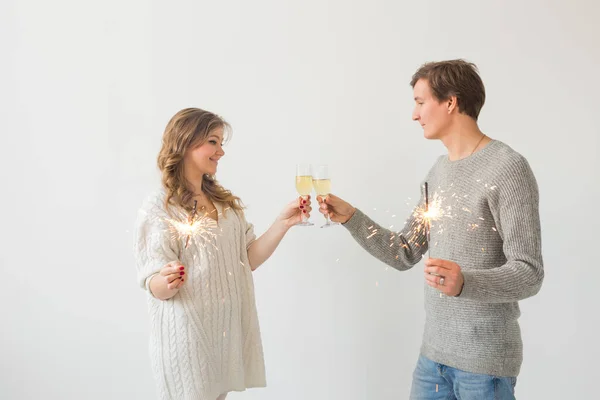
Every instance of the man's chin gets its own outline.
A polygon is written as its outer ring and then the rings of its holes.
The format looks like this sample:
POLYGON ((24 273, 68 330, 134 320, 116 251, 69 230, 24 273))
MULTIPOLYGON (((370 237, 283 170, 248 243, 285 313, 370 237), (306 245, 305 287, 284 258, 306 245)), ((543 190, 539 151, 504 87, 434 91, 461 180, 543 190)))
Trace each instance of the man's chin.
POLYGON ((424 131, 424 138, 430 140, 434 140, 439 139, 439 134, 438 136, 437 132, 432 132, 424 131))

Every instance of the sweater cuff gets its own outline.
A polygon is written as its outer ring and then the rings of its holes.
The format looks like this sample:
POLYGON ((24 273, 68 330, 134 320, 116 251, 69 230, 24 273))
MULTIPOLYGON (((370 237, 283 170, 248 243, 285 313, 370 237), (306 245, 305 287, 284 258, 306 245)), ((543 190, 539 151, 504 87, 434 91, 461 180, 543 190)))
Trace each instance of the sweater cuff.
POLYGON ((145 287, 148 292, 152 297, 156 298, 152 292, 151 288, 150 287, 150 281, 151 281, 153 277, 154 277, 159 274, 158 273, 154 273, 146 278, 145 283, 145 287))
POLYGON ((471 271, 466 271, 462 271, 463 279, 463 285, 461 293, 457 297, 468 299, 475 299, 477 294, 477 286, 474 278, 471 271))
POLYGON ((367 217, 366 216, 362 211, 357 208, 356 208, 354 213, 350 219, 344 223, 342 225, 352 233, 353 233, 357 232, 360 227, 364 225, 364 222, 367 217))

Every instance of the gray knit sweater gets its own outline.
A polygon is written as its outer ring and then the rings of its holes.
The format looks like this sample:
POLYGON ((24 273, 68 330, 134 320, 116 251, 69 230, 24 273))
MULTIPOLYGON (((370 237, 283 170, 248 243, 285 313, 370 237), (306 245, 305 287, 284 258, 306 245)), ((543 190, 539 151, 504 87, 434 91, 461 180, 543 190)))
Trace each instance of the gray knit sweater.
POLYGON ((437 290, 425 284, 425 305, 426 317, 421 354, 434 361, 469 372, 501 376, 518 376, 522 361, 522 342, 518 320, 520 313, 518 301, 534 295, 540 290, 544 275, 542 255, 537 182, 525 158, 500 141, 492 140, 481 150, 462 160, 450 161, 447 156, 441 156, 427 175, 430 206, 439 208, 441 215, 431 223, 429 247, 419 208, 425 203, 424 195, 400 232, 392 232, 381 227, 359 210, 344 225, 360 245, 379 260, 401 271, 410 269, 429 253, 431 257, 453 261, 460 266, 464 277, 464 287, 459 297, 440 296, 437 290))

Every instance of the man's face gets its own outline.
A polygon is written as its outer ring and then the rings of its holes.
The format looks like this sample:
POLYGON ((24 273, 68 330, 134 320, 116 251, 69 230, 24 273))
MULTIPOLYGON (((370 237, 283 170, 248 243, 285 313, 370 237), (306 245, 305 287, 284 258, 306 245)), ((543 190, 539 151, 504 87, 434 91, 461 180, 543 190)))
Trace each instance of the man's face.
POLYGON ((419 79, 413 88, 413 92, 415 103, 415 107, 412 115, 412 119, 419 122, 424 131, 424 135, 426 139, 439 139, 444 136, 451 121, 451 116, 448 110, 448 103, 444 101, 440 102, 435 98, 431 91, 428 81, 424 79, 419 79))

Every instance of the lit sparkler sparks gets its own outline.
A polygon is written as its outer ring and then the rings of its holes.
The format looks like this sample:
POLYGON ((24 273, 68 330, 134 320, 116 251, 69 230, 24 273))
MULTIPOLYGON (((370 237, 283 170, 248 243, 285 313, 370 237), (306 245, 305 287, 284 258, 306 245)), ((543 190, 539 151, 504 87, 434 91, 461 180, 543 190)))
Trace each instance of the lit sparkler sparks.
POLYGON ((172 236, 172 239, 176 241, 181 241, 185 240, 184 250, 188 248, 191 240, 198 244, 203 243, 209 243, 215 246, 212 239, 213 239, 217 236, 214 231, 217 227, 216 221, 205 214, 198 216, 197 201, 194 201, 194 206, 192 212, 185 222, 175 219, 166 219, 172 236))
MULTIPOLYGON (((411 246, 420 247, 427 245, 427 252, 422 257, 431 257, 431 248, 439 245, 437 240, 431 241, 431 229, 435 230, 434 234, 442 235, 446 229, 445 219, 456 220, 450 224, 454 226, 458 223, 465 223, 467 231, 475 231, 490 220, 488 217, 478 216, 472 208, 472 202, 468 194, 460 193, 459 188, 452 183, 444 188, 440 187, 433 191, 428 182, 424 182, 424 202, 414 207, 410 218, 403 222, 389 226, 389 247, 399 246, 408 250, 411 246), (393 227, 402 225, 402 231, 394 232, 393 227)), ((381 233, 374 224, 367 228, 366 239, 370 239, 381 233)), ((496 190, 498 186, 483 182, 480 178, 479 182, 488 190, 496 190)), ((491 227, 492 231, 497 232, 496 227, 491 227)), ((410 202, 406 202, 406 206, 410 206, 410 202)), ((394 210, 386 210, 391 214, 394 210)), ((395 219, 396 214, 390 216, 395 219)))
POLYGON ((417 234, 424 231, 426 238, 426 242, 428 246, 428 258, 430 255, 430 233, 432 225, 432 221, 437 221, 446 216, 446 212, 442 206, 442 197, 436 192, 430 199, 429 187, 427 182, 425 182, 425 203, 423 206, 419 206, 414 209, 413 214, 415 224, 414 235, 417 236, 417 234))

